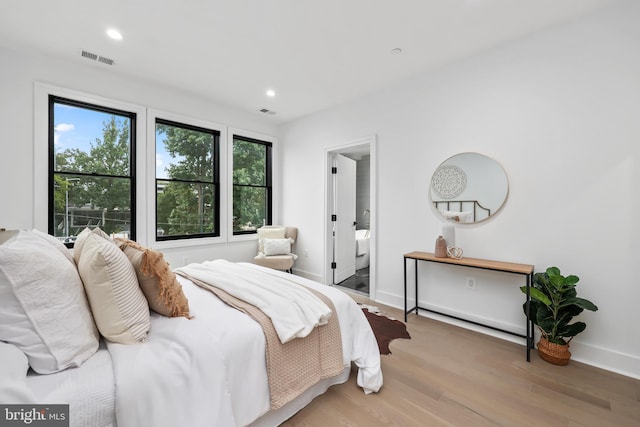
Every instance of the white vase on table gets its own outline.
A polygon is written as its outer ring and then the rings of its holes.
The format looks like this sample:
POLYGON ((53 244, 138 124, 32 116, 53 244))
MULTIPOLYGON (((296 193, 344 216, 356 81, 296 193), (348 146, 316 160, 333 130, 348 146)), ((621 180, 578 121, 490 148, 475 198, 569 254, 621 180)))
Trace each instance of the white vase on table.
POLYGON ((451 246, 455 246, 455 224, 453 220, 446 220, 442 226, 442 231, 441 235, 442 235, 446 242, 447 247, 451 246))

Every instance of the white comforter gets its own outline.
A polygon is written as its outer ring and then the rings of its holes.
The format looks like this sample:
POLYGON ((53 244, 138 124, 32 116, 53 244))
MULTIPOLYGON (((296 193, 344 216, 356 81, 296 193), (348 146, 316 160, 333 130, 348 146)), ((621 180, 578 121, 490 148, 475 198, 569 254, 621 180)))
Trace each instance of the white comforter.
MULTIPOLYGON (((192 320, 152 315, 152 324, 148 342, 135 345, 108 344, 114 365, 116 386, 116 414, 119 427, 168 426, 246 426, 270 410, 270 402, 265 361, 265 339, 260 326, 246 315, 226 305, 212 294, 187 280, 179 277, 191 308, 192 320)), ((303 278, 242 263, 251 269, 281 276, 317 290, 332 299, 339 317, 344 353, 344 366, 348 368, 353 360, 358 368, 357 383, 366 393, 378 391, 382 384, 379 350, 374 336, 364 315, 352 299, 337 289, 319 284, 303 278)))
POLYGON ((197 264, 192 264, 176 269, 176 272, 184 272, 190 277, 206 283, 212 284, 230 294, 261 309, 271 320, 280 340, 283 344, 295 338, 304 338, 317 326, 327 324, 328 320, 331 315, 331 309, 307 289, 290 280, 236 263, 220 259, 197 264))

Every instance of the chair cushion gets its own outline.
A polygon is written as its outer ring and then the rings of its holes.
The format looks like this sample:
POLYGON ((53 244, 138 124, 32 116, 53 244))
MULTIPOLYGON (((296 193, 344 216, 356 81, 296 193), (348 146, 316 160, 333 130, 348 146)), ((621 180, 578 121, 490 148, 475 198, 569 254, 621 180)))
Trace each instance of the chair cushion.
POLYGON ((294 263, 294 255, 281 255, 271 256, 267 257, 263 255, 259 255, 254 258, 254 263, 258 265, 279 270, 285 271, 291 269, 294 263))

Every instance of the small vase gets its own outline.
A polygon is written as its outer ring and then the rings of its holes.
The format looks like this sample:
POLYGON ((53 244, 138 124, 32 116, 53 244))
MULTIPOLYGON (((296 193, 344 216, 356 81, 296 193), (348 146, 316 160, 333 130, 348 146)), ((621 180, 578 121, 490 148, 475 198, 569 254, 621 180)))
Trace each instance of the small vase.
POLYGON ((435 247, 435 257, 440 258, 446 258, 447 256, 447 244, 443 236, 439 236, 436 240, 435 247))

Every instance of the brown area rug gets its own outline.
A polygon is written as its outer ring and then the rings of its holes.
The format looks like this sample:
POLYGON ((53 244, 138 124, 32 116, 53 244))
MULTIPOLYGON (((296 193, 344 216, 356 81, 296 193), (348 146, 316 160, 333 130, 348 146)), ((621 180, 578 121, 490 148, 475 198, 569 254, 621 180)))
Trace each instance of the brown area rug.
POLYGON ((377 341, 380 353, 386 355, 391 353, 389 346, 390 342, 394 339, 399 338, 411 339, 404 323, 400 321, 391 319, 381 314, 379 315, 371 312, 364 307, 362 310, 370 324, 377 341))

